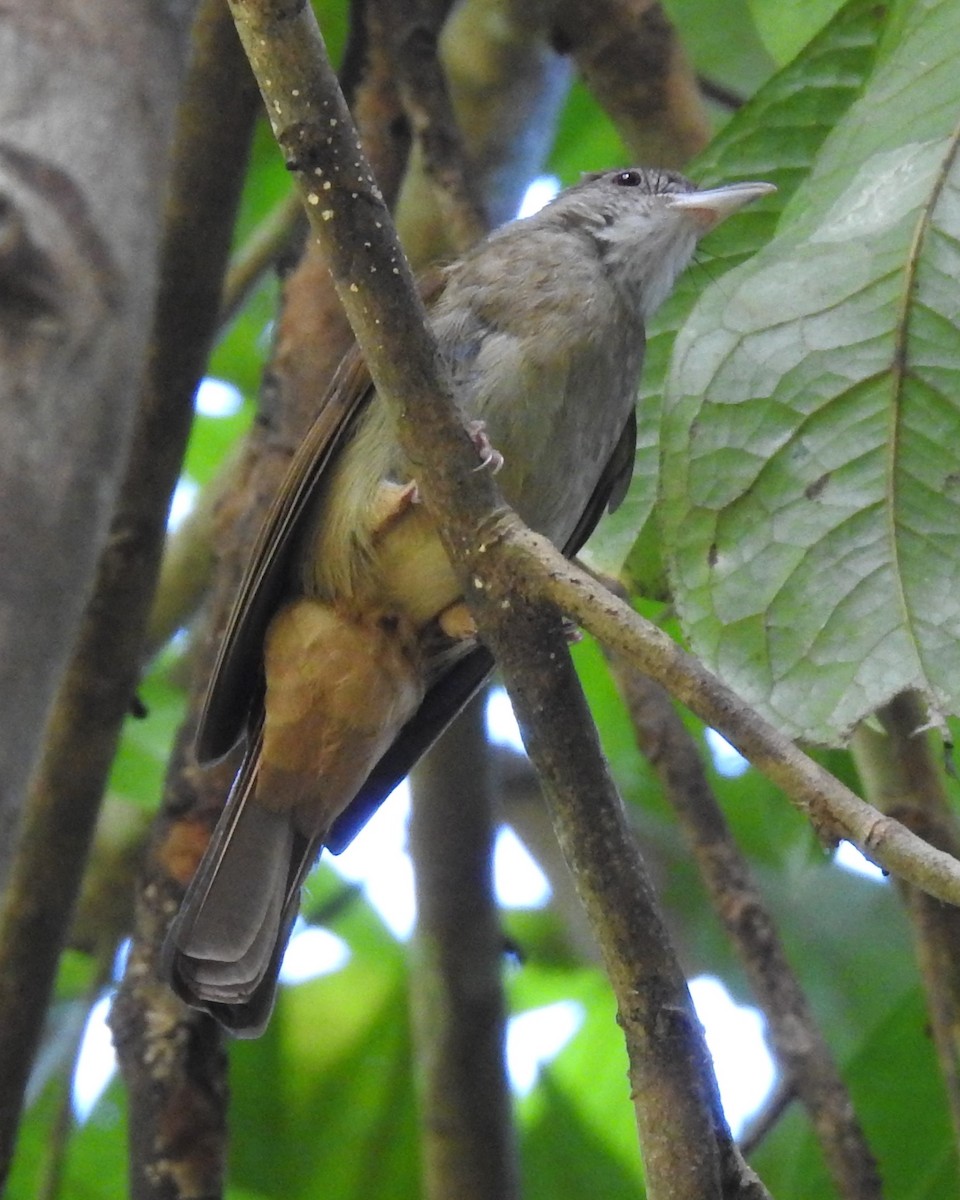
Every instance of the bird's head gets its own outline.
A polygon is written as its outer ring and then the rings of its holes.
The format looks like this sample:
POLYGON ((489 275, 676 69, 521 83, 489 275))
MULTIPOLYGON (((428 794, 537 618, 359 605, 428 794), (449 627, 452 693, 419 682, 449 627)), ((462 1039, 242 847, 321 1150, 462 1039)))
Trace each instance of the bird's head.
POLYGON ((595 243, 607 269, 617 285, 628 294, 644 320, 652 315, 669 293, 677 277, 692 259, 699 238, 750 202, 777 189, 770 183, 744 182, 703 190, 673 171, 638 168, 629 168, 589 175, 561 195, 543 210, 544 218, 582 229, 595 243))

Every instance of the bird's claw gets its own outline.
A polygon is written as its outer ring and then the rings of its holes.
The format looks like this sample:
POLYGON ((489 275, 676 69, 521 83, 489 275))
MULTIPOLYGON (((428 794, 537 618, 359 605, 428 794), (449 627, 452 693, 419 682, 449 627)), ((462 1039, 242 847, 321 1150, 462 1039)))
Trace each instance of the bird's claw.
POLYGON ((467 431, 481 459, 480 463, 474 470, 490 468, 493 474, 497 474, 502 468, 504 464, 504 457, 492 444, 485 430, 485 422, 478 420, 467 422, 467 431))
POLYGON ((584 636, 582 630, 575 624, 571 621, 565 619, 562 623, 562 631, 564 638, 568 645, 574 645, 578 644, 582 641, 584 636))

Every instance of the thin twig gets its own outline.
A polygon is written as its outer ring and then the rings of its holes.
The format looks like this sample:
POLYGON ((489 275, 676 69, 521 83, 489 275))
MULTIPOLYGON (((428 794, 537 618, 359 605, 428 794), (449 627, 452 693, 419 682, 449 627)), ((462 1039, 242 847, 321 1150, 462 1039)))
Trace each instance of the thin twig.
POLYGON ((414 771, 410 841, 416 876, 417 922, 411 969, 411 1003, 419 1067, 424 1191, 427 1200, 508 1200, 519 1195, 519 1172, 511 1123, 511 1105, 504 1050, 506 1016, 502 980, 503 941, 493 889, 492 854, 496 829, 484 724, 484 694, 480 694, 414 771))
POLYGON ((221 331, 228 325, 269 271, 276 268, 277 264, 289 253, 291 245, 303 223, 303 207, 299 196, 291 190, 259 223, 231 260, 224 282, 218 324, 221 331))
POLYGON ((214 549, 214 532, 217 527, 216 514, 238 468, 242 457, 234 450, 219 472, 202 490, 195 504, 175 530, 171 531, 166 541, 149 620, 144 660, 148 661, 181 629, 187 627, 200 609, 209 589, 217 560, 214 549))
POLYGON ((514 569, 525 591, 532 595, 546 594, 565 612, 610 649, 622 652, 637 668, 657 681, 708 725, 716 729, 778 787, 811 820, 821 837, 831 840, 849 839, 873 862, 938 899, 960 905, 960 861, 938 849, 865 802, 804 753, 653 623, 647 621, 581 568, 567 561, 547 540, 523 527, 515 517, 502 515, 490 522, 483 544, 489 554, 498 543, 508 546, 517 564, 514 569))
MULTIPOLYGON (((877 713, 884 732, 877 732, 865 724, 857 731, 851 748, 868 796, 882 811, 897 815, 902 822, 931 843, 956 856, 960 854, 960 830, 948 800, 923 705, 914 693, 902 693, 877 713)), ((909 918, 938 1058, 947 1094, 956 1143, 960 1147, 960 909, 940 903, 913 888, 900 889, 909 918)))
POLYGON ((466 250, 488 231, 489 223, 480 200, 476 178, 470 167, 454 113, 444 74, 437 57, 437 41, 445 7, 427 0, 389 0, 382 8, 383 21, 388 24, 398 87, 413 134, 420 167, 431 183, 441 217, 448 229, 451 245, 459 252, 466 250))
POLYGON ((748 1158, 776 1126, 796 1097, 792 1081, 782 1078, 764 1104, 747 1125, 739 1140, 742 1153, 748 1158))
POLYGON ((765 905, 708 782, 697 746, 662 687, 634 668, 617 653, 608 656, 617 686, 630 714, 639 747, 654 768, 693 853, 711 901, 750 980, 759 1005, 766 1017, 778 1066, 807 1109, 839 1195, 847 1200, 879 1200, 881 1188, 877 1167, 844 1084, 799 981, 791 967, 771 914, 765 905))
POLYGON ((698 85, 704 97, 731 111, 738 111, 746 102, 743 96, 716 80, 698 72, 696 77, 698 85))

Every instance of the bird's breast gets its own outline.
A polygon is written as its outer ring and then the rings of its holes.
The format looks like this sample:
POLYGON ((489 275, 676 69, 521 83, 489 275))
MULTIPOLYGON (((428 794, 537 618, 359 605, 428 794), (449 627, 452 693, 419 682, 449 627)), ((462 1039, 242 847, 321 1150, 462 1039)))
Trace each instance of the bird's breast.
POLYGON ((461 399, 468 416, 482 418, 491 441, 505 460, 498 480, 508 502, 528 525, 562 546, 575 529, 614 450, 634 403, 643 351, 642 335, 623 328, 605 331, 607 336, 571 338, 559 353, 545 354, 543 346, 530 346, 508 336, 490 340, 479 356, 495 360, 475 375, 483 384, 471 396, 469 387, 461 399))

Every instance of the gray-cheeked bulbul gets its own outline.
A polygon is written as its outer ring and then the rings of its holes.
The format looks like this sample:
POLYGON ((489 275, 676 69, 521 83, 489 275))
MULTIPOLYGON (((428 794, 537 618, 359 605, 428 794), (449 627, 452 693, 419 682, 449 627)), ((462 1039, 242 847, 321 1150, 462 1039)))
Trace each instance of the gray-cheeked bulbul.
MULTIPOLYGON (((451 566, 360 355, 355 349, 343 361, 262 529, 223 640, 198 733, 197 756, 201 762, 219 758, 245 737, 244 763, 168 938, 165 960, 177 992, 242 1037, 259 1034, 270 1016, 281 958, 298 908, 301 884, 324 844, 339 850, 479 686, 492 665, 487 651, 477 643, 451 566)), ((498 477, 504 496, 524 521, 570 555, 577 552, 604 511, 622 500, 632 472, 636 431, 634 405, 645 345, 644 327, 691 259, 700 236, 773 186, 750 182, 701 191, 671 172, 627 169, 586 177, 535 215, 500 228, 443 272, 430 306, 431 327, 453 378, 458 405, 488 453, 503 463, 498 477)))

